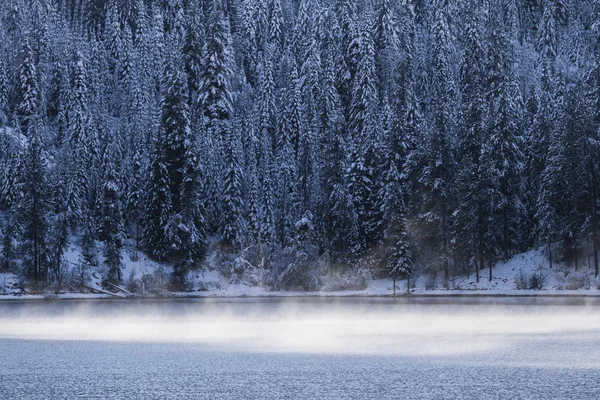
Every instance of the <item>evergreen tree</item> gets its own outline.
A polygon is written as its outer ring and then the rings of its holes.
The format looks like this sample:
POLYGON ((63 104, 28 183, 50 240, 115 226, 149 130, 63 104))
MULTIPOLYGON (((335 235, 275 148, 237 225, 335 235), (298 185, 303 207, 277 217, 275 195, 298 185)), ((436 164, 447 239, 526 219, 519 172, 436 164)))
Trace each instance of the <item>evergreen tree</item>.
POLYGON ((436 2, 433 30, 433 41, 431 119, 431 124, 421 146, 415 151, 412 169, 416 174, 420 199, 414 204, 419 204, 418 218, 423 224, 424 244, 442 249, 432 261, 433 267, 443 270, 445 283, 450 277, 450 246, 451 218, 453 202, 451 186, 455 169, 454 138, 454 108, 456 93, 450 59, 452 51, 447 12, 442 1, 436 2))
POLYGON ((4 214, 4 219, 2 227, 3 240, 2 241, 2 252, 0 256, 0 270, 9 271, 14 264, 16 254, 14 245, 15 235, 15 216, 16 212, 15 208, 18 200, 18 191, 19 186, 18 175, 19 161, 18 154, 12 153, 7 157, 7 160, 3 166, 3 171, 0 193, 0 209, 4 214))
POLYGON ((106 150, 103 158, 102 167, 104 172, 102 186, 102 214, 100 228, 100 237, 104 243, 103 255, 105 260, 105 264, 108 268, 107 281, 113 284, 119 285, 122 281, 122 266, 121 251, 123 244, 124 221, 123 220, 121 198, 122 198, 119 173, 115 164, 115 160, 120 156, 120 152, 117 148, 117 141, 114 141, 106 150))
POLYGON ((374 40, 377 68, 379 79, 378 86, 380 90, 380 99, 389 98, 395 89, 389 86, 394 83, 393 75, 400 53, 400 30, 397 19, 396 11, 391 0, 380 0, 377 6, 376 16, 376 20, 374 28, 374 40))
POLYGON ((225 169, 223 179, 223 198, 222 205, 221 230, 222 240, 225 245, 235 248, 241 243, 242 237, 242 184, 243 177, 240 163, 239 144, 239 135, 237 127, 231 127, 225 146, 225 169))
POLYGON ((470 14, 467 21, 465 49, 460 67, 460 79, 462 98, 460 117, 464 124, 459 134, 457 151, 459 159, 456 179, 457 207, 455 215, 455 230, 454 234, 457 239, 457 251, 464 261, 475 266, 477 282, 479 279, 479 271, 484 268, 486 251, 489 249, 485 238, 489 238, 490 220, 490 212, 488 203, 491 199, 489 192, 489 184, 484 168, 481 164, 481 155, 485 139, 484 130, 485 103, 484 82, 485 67, 483 63, 485 54, 481 44, 482 38, 480 28, 479 11, 476 7, 470 14))
POLYGON ((199 105, 202 118, 202 129, 206 136, 203 140, 204 155, 207 159, 207 176, 206 189, 208 200, 207 208, 208 222, 211 231, 216 231, 219 227, 220 202, 219 196, 221 192, 220 181, 221 165, 223 158, 223 149, 230 127, 233 109, 231 89, 232 63, 231 35, 228 21, 220 10, 215 8, 210 17, 211 24, 207 32, 203 53, 206 61, 201 75, 197 101, 199 105))
MULTIPOLYGON (((22 132, 28 134, 30 131, 30 126, 35 124, 34 118, 39 115, 40 106, 38 74, 35 62, 35 55, 29 41, 25 41, 21 54, 22 60, 19 76, 19 102, 17 112, 22 132)), ((35 130, 38 128, 31 128, 35 130)))
POLYGON ((215 10, 211 16, 211 24, 203 50, 204 59, 208 61, 204 65, 200 81, 198 99, 204 118, 204 124, 215 136, 213 140, 222 139, 226 136, 228 129, 227 124, 232 114, 232 101, 230 85, 232 70, 231 38, 228 23, 222 12, 215 10))
POLYGON ((160 129, 154 141, 150 159, 147 182, 146 197, 143 238, 144 248, 154 257, 160 260, 164 260, 167 255, 167 246, 165 234, 165 228, 172 214, 171 186, 168 168, 167 149, 164 130, 160 129))
POLYGON ((9 81, 6 63, 4 56, 0 62, 0 129, 8 122, 8 103, 9 85, 9 81))
POLYGON ((167 225, 167 235, 171 244, 171 257, 178 262, 178 269, 175 274, 179 284, 185 286, 185 277, 183 272, 190 268, 197 268, 204 259, 206 242, 206 226, 205 217, 206 213, 201 197, 202 193, 203 173, 198 156, 198 151, 195 137, 189 129, 186 134, 184 164, 182 173, 183 179, 180 187, 181 199, 181 210, 171 218, 167 225))
POLYGON ((21 196, 18 207, 20 223, 22 227, 21 238, 26 250, 27 261, 26 277, 33 279, 36 289, 45 283, 47 276, 48 266, 48 257, 46 243, 48 228, 47 214, 48 210, 47 161, 39 131, 32 119, 28 131, 29 144, 23 160, 23 168, 20 185, 21 196))
POLYGON ((409 276, 412 270, 412 253, 410 248, 407 230, 407 223, 406 216, 407 210, 404 201, 405 195, 403 191, 404 179, 398 170, 395 163, 391 163, 386 178, 383 202, 383 217, 385 221, 384 241, 386 252, 384 259, 386 271, 393 277, 394 283, 394 294, 397 277, 402 275, 409 276))
POLYGON ((164 82, 163 95, 161 103, 161 132, 159 136, 164 142, 160 143, 165 147, 165 157, 164 161, 168 176, 170 202, 174 213, 181 212, 182 206, 180 192, 183 179, 183 170, 186 160, 185 156, 187 144, 186 140, 190 138, 190 124, 189 107, 187 101, 187 86, 183 73, 175 66, 168 66, 164 82))
POLYGON ((343 196, 345 184, 344 179, 345 151, 345 143, 342 136, 342 128, 343 118, 339 96, 335 86, 335 67, 332 55, 328 54, 325 58, 323 76, 321 82, 321 95, 319 107, 320 125, 321 132, 319 132, 321 152, 324 162, 320 169, 322 182, 321 184, 322 190, 319 202, 320 213, 323 218, 318 218, 322 227, 326 247, 330 253, 330 262, 336 261, 334 253, 341 253, 345 251, 346 223, 348 219, 336 213, 345 209, 348 200, 343 196))
POLYGON ((495 235, 506 260, 515 247, 518 236, 518 226, 522 209, 521 201, 522 195, 522 185, 521 176, 523 159, 521 129, 520 123, 521 119, 522 101, 519 88, 512 78, 512 56, 509 52, 503 32, 495 31, 492 34, 487 77, 489 117, 488 124, 489 136, 483 152, 484 163, 489 175, 493 189, 493 197, 489 202, 493 205, 494 219, 494 225, 500 229, 495 235))
POLYGON ((186 20, 184 44, 182 50, 182 56, 188 80, 188 90, 190 102, 197 98, 200 82, 200 77, 202 73, 202 50, 203 46, 202 39, 203 35, 199 12, 193 5, 186 20))
POLYGON ((377 98, 374 53, 373 43, 368 30, 364 27, 357 41, 357 45, 360 50, 360 60, 352 92, 352 101, 350 110, 349 129, 352 136, 352 146, 348 163, 347 176, 348 187, 352 203, 358 230, 351 240, 354 254, 360 255, 378 240, 380 220, 376 203, 377 189, 377 183, 375 179, 377 175, 375 153, 375 144, 378 140, 378 125, 376 112, 377 98))

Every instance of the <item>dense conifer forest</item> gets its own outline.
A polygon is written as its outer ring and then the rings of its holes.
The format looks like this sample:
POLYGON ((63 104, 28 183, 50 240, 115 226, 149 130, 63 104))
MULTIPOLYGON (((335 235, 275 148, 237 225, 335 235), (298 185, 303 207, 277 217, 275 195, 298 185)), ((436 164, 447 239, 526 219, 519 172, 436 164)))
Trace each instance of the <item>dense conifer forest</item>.
POLYGON ((122 274, 123 263, 142 255, 169 267, 170 290, 187 290, 190 274, 205 267, 206 260, 230 264, 233 272, 249 267, 265 269, 266 285, 279 289, 318 289, 322 272, 344 274, 368 266, 374 274, 403 277, 415 270, 435 276, 444 284, 455 275, 471 273, 478 279, 491 279, 492 264, 532 248, 543 248, 550 260, 565 261, 575 269, 589 260, 598 276, 600 184, 600 2, 591 0, 5 0, 0 2, 0 271, 12 271, 32 288, 57 287, 69 276, 101 273, 106 285, 122 285, 128 278, 122 274), (80 253, 76 263, 65 255, 73 245, 80 253))

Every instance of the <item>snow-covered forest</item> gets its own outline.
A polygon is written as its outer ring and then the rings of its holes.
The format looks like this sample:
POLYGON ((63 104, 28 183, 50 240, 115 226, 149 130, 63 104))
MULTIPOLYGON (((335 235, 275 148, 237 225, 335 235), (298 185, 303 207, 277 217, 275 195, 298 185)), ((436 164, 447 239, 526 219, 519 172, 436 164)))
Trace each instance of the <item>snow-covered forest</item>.
POLYGON ((263 285, 278 289, 318 289, 322 274, 347 275, 368 267, 374 275, 404 277, 414 269, 438 278, 444 286, 453 275, 476 274, 477 279, 491 279, 492 265, 531 249, 542 249, 548 258, 578 268, 589 263, 598 275, 600 199, 600 2, 593 0, 4 0, 0 2, 0 271, 11 271, 33 290, 85 283, 90 275, 100 276, 107 288, 126 283, 122 265, 142 259, 168 266, 168 288, 178 291, 190 288, 190 275, 210 264, 226 265, 233 276, 251 268, 262 270, 263 285))

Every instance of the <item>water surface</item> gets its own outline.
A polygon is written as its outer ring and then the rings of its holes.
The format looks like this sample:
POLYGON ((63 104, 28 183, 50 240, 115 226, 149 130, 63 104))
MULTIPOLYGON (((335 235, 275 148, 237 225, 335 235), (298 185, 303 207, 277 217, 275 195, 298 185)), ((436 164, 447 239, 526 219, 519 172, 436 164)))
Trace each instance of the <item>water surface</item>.
POLYGON ((465 298, 334 299, 307 298, 301 299, 225 299, 50 301, 0 302, 0 399, 61 399, 84 398, 121 399, 217 399, 221 398, 282 399, 314 398, 319 399, 440 399, 486 398, 497 399, 598 399, 600 391, 600 300, 592 298, 465 298))

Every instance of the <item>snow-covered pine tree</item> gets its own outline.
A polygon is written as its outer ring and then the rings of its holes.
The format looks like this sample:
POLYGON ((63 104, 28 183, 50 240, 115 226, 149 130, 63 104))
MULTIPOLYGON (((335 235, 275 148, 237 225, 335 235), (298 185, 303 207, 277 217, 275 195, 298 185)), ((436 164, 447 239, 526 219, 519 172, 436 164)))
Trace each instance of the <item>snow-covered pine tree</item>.
POLYGON ((248 177, 247 179, 249 188, 247 214, 247 242, 253 244, 260 244, 262 235, 261 210, 260 211, 261 200, 259 196, 259 184, 258 173, 256 163, 256 150, 250 150, 250 154, 247 155, 250 164, 248 177))
POLYGON ((81 221, 82 215, 82 201, 71 171, 74 166, 67 150, 67 145, 58 154, 57 162, 51 178, 52 196, 50 200, 51 204, 49 239, 49 256, 50 268, 54 273, 54 277, 57 282, 56 290, 60 292, 63 275, 63 270, 64 254, 69 244, 71 234, 73 234, 81 221))
POLYGON ((195 111, 195 99, 197 99, 200 82, 200 77, 202 73, 202 62, 203 36, 202 25, 200 17, 200 12, 195 5, 191 5, 191 8, 186 17, 184 43, 182 49, 182 56, 187 77, 190 108, 195 111))
POLYGON ((100 238, 104 243, 103 254, 106 267, 108 268, 107 281, 118 286, 122 281, 122 261, 121 252, 123 245, 124 224, 121 199, 122 197, 120 182, 119 172, 115 164, 117 159, 121 156, 121 152, 118 148, 118 140, 115 138, 105 151, 103 158, 102 165, 103 175, 102 179, 101 208, 100 238))
POLYGON ((206 136, 203 140, 203 156, 207 158, 207 180, 206 184, 208 225, 211 231, 219 230, 220 200, 221 189, 219 177, 222 173, 224 144, 230 131, 230 123, 233 113, 231 86, 231 79, 233 75, 233 67, 230 29, 228 20, 223 12, 219 8, 215 7, 210 16, 210 25, 207 31, 203 51, 204 59, 208 61, 204 65, 200 81, 197 100, 202 118, 201 128, 206 136))
POLYGON ((403 189, 405 183, 405 179, 397 168, 397 164, 393 162, 389 164, 389 170, 386 176, 383 201, 383 217, 385 221, 384 236, 385 255, 384 256, 384 268, 393 279, 394 293, 395 294, 396 279, 403 275, 408 277, 412 271, 412 264, 413 258, 410 247, 407 229, 407 222, 406 215, 407 211, 404 200, 405 196, 403 189))
POLYGON ((3 172, 0 183, 0 209, 4 215, 4 219, 2 222, 2 251, 0 255, 0 270, 8 271, 13 267, 16 254, 14 243, 16 231, 15 226, 17 210, 16 209, 18 198, 19 172, 19 155, 15 150, 7 156, 2 168, 3 172))
MULTIPOLYGON (((17 109, 17 115, 19 119, 21 131, 28 135, 30 129, 30 125, 36 124, 35 118, 40 109, 40 95, 37 68, 35 62, 35 54, 28 40, 26 40, 21 51, 22 62, 19 72, 19 103, 17 109)), ((37 132, 37 126, 32 129, 37 132)))
POLYGON ((0 60, 0 128, 4 127, 8 121, 8 106, 9 84, 9 80, 7 68, 6 63, 6 57, 2 56, 0 60))
POLYGON ((269 31, 268 34, 269 43, 274 46, 274 54, 280 54, 284 47, 284 42, 285 36, 284 32, 285 28, 285 23, 283 13, 282 5, 280 0, 272 0, 269 9, 269 20, 268 27, 269 31))
POLYGON ((555 13, 553 1, 544 1, 544 9, 539 33, 538 46, 540 54, 545 58, 553 59, 556 57, 557 49, 557 37, 555 13))
POLYGON ((357 222, 357 236, 351 239, 352 252, 356 255, 361 255, 379 239, 381 221, 378 214, 377 201, 377 169, 375 146, 379 139, 377 115, 376 111, 377 101, 376 76, 373 41, 368 27, 363 24, 361 32, 356 41, 356 46, 360 55, 352 90, 352 99, 349 117, 349 129, 352 141, 346 174, 346 179, 353 206, 354 218, 357 222))
POLYGON ((107 7, 105 27, 106 31, 104 35, 105 44, 108 55, 108 72, 111 77, 115 79, 118 69, 120 56, 122 53, 122 32, 120 24, 118 7, 115 3, 107 7))
POLYGON ((379 99, 390 98, 395 91, 393 86, 395 69, 399 61, 400 51, 400 28, 397 15, 397 11, 392 0, 379 0, 376 6, 376 16, 374 28, 374 39, 376 63, 378 76, 379 99))
POLYGON ((190 113, 187 98, 187 82, 184 75, 179 66, 169 63, 165 69, 161 107, 160 133, 158 137, 163 142, 164 150, 164 162, 168 175, 170 203, 174 214, 180 213, 182 207, 180 193, 183 177, 183 168, 185 163, 186 141, 190 136, 190 113))
POLYGON ((460 84, 462 95, 462 101, 460 105, 460 116, 463 123, 458 133, 457 147, 458 167, 456 181, 457 208, 455 214, 454 235, 457 239, 456 250, 463 262, 475 266, 476 280, 479 281, 479 271, 483 269, 485 264, 485 259, 487 231, 491 228, 489 222, 490 214, 488 201, 490 200, 488 184, 481 163, 481 154, 485 137, 484 133, 485 99, 485 53, 482 45, 481 18, 480 9, 471 2, 474 8, 468 15, 465 36, 465 47, 460 66, 460 84))
POLYGON ((68 119, 68 123, 69 141, 76 146, 87 134, 87 130, 90 129, 88 111, 88 84, 87 79, 86 66, 81 52, 76 52, 72 64, 72 85, 69 91, 69 102, 67 111, 68 119))
POLYGON ((514 80, 512 70, 513 56, 510 52, 505 33, 496 28, 491 33, 487 72, 487 92, 488 112, 487 129, 489 133, 482 156, 493 191, 492 197, 487 203, 493 205, 493 225, 499 230, 494 234, 506 260, 518 242, 518 226, 522 212, 522 166, 523 162, 521 124, 523 104, 520 89, 514 80))
POLYGON ((586 168, 586 177, 589 187, 589 194, 586 208, 588 216, 590 236, 592 242, 595 276, 598 277, 600 271, 598 256, 598 252, 600 249, 600 226, 598 204, 598 199, 600 195, 600 189, 598 188, 600 176, 600 159, 598 159, 598 150, 600 143, 600 30, 600 23, 596 22, 594 36, 593 52, 594 60, 590 67, 590 72, 587 79, 589 91, 586 97, 590 105, 590 119, 594 122, 587 132, 587 137, 584 156, 586 168))
POLYGON ((455 158, 454 149, 456 88, 454 82, 453 71, 451 67, 452 44, 446 8, 443 1, 437 1, 434 8, 433 39, 432 47, 431 108, 430 125, 421 145, 416 149, 412 163, 412 171, 416 171, 420 201, 414 205, 418 207, 417 217, 423 225, 424 244, 441 250, 434 252, 433 267, 443 271, 445 281, 448 281, 450 274, 450 247, 451 219, 453 202, 451 187, 455 170, 455 158))
POLYGON ((48 219, 47 221, 49 191, 47 177, 47 159, 39 130, 35 122, 35 114, 32 114, 28 126, 29 130, 27 134, 29 141, 28 147, 23 159, 23 168, 20 174, 21 178, 19 185, 21 194, 18 206, 18 216, 22 230, 20 238, 25 248, 26 262, 26 277, 32 279, 37 290, 44 285, 47 277, 48 266, 48 257, 46 243, 48 228, 48 219))
POLYGON ((222 213, 220 225, 222 230, 221 233, 223 244, 231 248, 235 249, 242 243, 242 225, 243 209, 242 194, 243 178, 240 160, 240 127, 238 123, 231 127, 226 139, 225 146, 225 168, 223 178, 223 184, 222 203, 221 207, 222 213))
POLYGON ((150 163, 147 172, 147 183, 145 200, 145 210, 143 224, 143 244, 145 249, 154 257, 159 260, 166 260, 168 251, 165 234, 165 228, 172 214, 171 187, 168 168, 167 149, 165 134, 161 128, 155 138, 150 156, 150 163))
POLYGON ((324 161, 320 167, 321 185, 322 189, 318 201, 319 214, 323 217, 316 219, 325 241, 324 246, 329 252, 330 262, 335 262, 338 254, 342 254, 346 249, 345 242, 348 218, 338 212, 343 211, 347 214, 347 198, 343 195, 345 187, 344 177, 345 153, 345 143, 342 130, 343 114, 339 96, 335 86, 335 64, 331 49, 323 56, 323 72, 320 85, 321 91, 319 102, 320 131, 319 133, 321 153, 321 157, 324 161))
POLYGON ((198 154, 197 140, 193 132, 188 130, 184 141, 185 149, 184 165, 182 173, 183 177, 180 188, 181 208, 176 218, 167 224, 167 236, 176 237, 176 247, 172 248, 175 262, 176 260, 180 268, 178 278, 181 285, 185 284, 183 270, 189 268, 198 268, 204 259, 206 248, 206 214, 202 197, 203 191, 202 185, 204 181, 203 171, 198 154), (173 222, 177 220, 177 225, 173 222))
POLYGON ((127 173, 126 183, 127 191, 125 195, 125 211, 124 216, 128 230, 135 240, 136 244, 136 250, 140 248, 141 232, 143 221, 143 206, 145 198, 144 176, 147 166, 147 162, 141 145, 138 141, 133 144, 133 155, 127 173))

